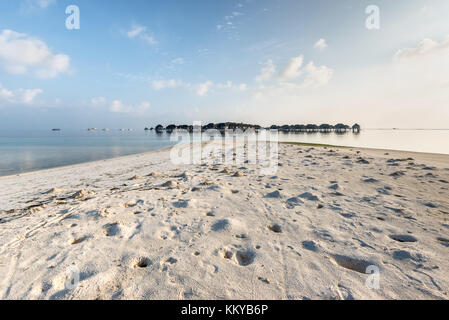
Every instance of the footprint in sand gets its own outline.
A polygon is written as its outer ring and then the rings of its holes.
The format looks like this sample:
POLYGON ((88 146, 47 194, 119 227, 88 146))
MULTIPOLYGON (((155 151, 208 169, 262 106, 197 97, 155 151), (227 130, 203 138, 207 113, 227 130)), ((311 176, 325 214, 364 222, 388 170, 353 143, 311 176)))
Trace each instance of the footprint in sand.
POLYGON ((449 247, 449 240, 448 238, 438 237, 437 240, 443 245, 447 247, 449 247))
POLYGON ((311 193, 310 192, 306 192, 304 193, 300 195, 299 194, 299 198, 301 198, 311 201, 319 201, 319 198, 311 193))
POLYGON ((274 224, 269 226, 268 225, 268 229, 273 232, 276 233, 282 233, 282 229, 280 225, 278 224, 274 224))
POLYGON ((107 236, 109 237, 114 236, 120 233, 120 227, 118 227, 122 224, 119 222, 113 222, 115 223, 110 223, 103 226, 103 233, 107 236))
POLYGON ((340 266, 349 270, 355 271, 359 273, 365 274, 369 266, 376 265, 376 264, 371 261, 365 259, 343 255, 332 255, 330 259, 332 262, 340 266))
POLYGON ((146 268, 152 264, 152 262, 149 258, 145 257, 138 257, 136 258, 131 260, 130 267, 133 268, 138 268, 143 269, 141 268, 146 268))
POLYGON ((170 180, 166 182, 161 185, 161 187, 162 187, 170 189, 174 189, 178 187, 178 182, 171 180, 170 180))
POLYGON ((221 254, 224 259, 230 259, 228 260, 232 259, 232 258, 234 254, 231 250, 225 249, 221 251, 221 254))
POLYGON ((411 235, 405 234, 392 234, 394 235, 389 235, 390 238, 396 241, 401 242, 416 242, 418 241, 417 238, 411 235))
POLYGON ((256 256, 255 252, 251 250, 247 249, 249 250, 241 250, 236 252, 235 257, 235 261, 238 265, 243 266, 247 266, 253 263, 256 256))
POLYGON ((303 241, 302 243, 302 247, 307 250, 314 252, 318 252, 319 250, 319 248, 314 241, 303 241))
POLYGON ((131 208, 139 205, 143 205, 144 203, 144 201, 142 200, 138 200, 134 202, 131 202, 123 204, 121 205, 125 208, 131 208))
POLYGON ((340 189, 340 186, 336 183, 332 184, 332 185, 328 187, 328 189, 333 190, 335 191, 340 189))
POLYGON ((177 263, 179 261, 175 258, 171 257, 169 258, 164 262, 172 265, 177 263))
POLYGON ((211 227, 212 231, 218 232, 223 231, 230 231, 231 227, 231 224, 229 220, 227 219, 221 219, 214 223, 211 227))
POLYGON ((400 208, 395 208, 387 206, 384 206, 384 208, 388 209, 398 214, 404 214, 404 210, 400 208))
POLYGON ((356 163, 363 164, 370 164, 370 162, 365 159, 361 157, 358 157, 357 161, 356 162, 356 163))
POLYGON ((264 198, 269 198, 273 199, 280 198, 282 197, 280 192, 277 190, 275 191, 274 191, 265 195, 264 198))
POLYGON ((393 252, 393 258, 396 260, 402 261, 405 260, 409 260, 420 263, 425 261, 424 257, 419 253, 413 254, 405 250, 397 250, 393 252))
POLYGON ((173 203, 173 207, 183 209, 188 208, 194 208, 198 207, 198 200, 194 199, 189 199, 187 200, 179 200, 173 203))
POLYGON ((289 198, 286 202, 286 207, 289 209, 294 209, 294 208, 303 204, 305 203, 297 197, 291 197, 293 198, 289 198))
POLYGON ((88 200, 96 194, 92 191, 90 191, 83 189, 82 190, 75 192, 72 196, 68 197, 75 200, 78 200, 83 201, 88 200))
POLYGON ((157 230, 155 234, 157 238, 159 238, 163 240, 165 240, 169 239, 169 240, 173 239, 177 236, 179 235, 180 231, 174 226, 170 227, 172 228, 167 227, 163 227, 157 230))
POLYGON ((405 175, 405 172, 403 171, 397 171, 395 172, 390 174, 389 176, 396 178, 399 178, 405 175))
POLYGON ((347 219, 351 219, 355 217, 357 215, 354 213, 344 213, 340 214, 341 216, 347 219))
POLYGON ((366 178, 368 179, 363 179, 362 182, 367 183, 378 183, 379 181, 373 178, 366 178))
POLYGON ((383 188, 378 188, 377 190, 380 194, 385 195, 391 195, 391 194, 387 189, 383 188))

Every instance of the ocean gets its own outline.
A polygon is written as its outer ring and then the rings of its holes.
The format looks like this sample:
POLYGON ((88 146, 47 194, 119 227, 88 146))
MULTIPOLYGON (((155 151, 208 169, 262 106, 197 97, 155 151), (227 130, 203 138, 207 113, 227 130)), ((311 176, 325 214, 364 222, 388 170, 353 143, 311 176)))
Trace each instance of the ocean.
MULTIPOLYGON (((54 131, 0 131, 0 176, 10 175, 100 160, 158 150, 175 144, 166 133, 158 134, 141 130, 129 131, 112 130, 108 131, 66 130, 53 132, 54 131)), ((349 132, 345 134, 327 133, 282 133, 278 136, 280 141, 289 142, 300 142, 361 147, 445 154, 449 154, 449 130, 396 130, 368 129, 356 134, 349 132)))

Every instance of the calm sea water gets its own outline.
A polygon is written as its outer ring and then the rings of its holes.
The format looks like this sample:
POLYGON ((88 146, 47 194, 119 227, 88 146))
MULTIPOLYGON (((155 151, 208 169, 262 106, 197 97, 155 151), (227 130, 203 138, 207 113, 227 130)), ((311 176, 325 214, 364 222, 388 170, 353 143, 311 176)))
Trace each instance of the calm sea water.
MULTIPOLYGON (((112 130, 107 132, 99 131, 66 131, 54 132, 50 131, 32 132, 0 132, 0 176, 8 175, 63 166, 156 150, 173 145, 168 135, 141 131, 124 132, 112 130)), ((344 135, 315 133, 281 134, 280 141, 316 143, 360 147, 449 154, 449 130, 364 130, 359 134, 348 133, 344 135)))

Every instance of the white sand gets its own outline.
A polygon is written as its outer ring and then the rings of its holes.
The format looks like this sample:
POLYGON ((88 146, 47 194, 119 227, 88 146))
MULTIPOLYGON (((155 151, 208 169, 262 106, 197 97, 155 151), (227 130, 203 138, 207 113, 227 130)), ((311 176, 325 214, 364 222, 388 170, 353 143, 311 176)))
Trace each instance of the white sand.
POLYGON ((276 175, 260 177, 252 165, 225 166, 172 165, 168 150, 21 175, 0 178, 0 299, 393 299, 448 299, 449 282, 449 156, 341 148, 333 150, 292 145, 280 145, 280 166, 276 175), (370 264, 380 267, 380 289, 368 289, 366 269, 370 264), (65 284, 75 265, 80 271, 80 283, 74 289, 67 289, 65 284), (388 162, 390 158, 410 158, 415 160, 388 162), (233 177, 236 171, 243 173, 242 177, 233 177))

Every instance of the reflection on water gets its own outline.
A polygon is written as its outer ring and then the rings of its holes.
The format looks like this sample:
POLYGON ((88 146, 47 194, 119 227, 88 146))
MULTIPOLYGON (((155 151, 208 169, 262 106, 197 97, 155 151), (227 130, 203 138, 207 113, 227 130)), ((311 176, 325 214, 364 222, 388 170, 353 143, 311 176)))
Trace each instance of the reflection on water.
POLYGON ((300 142, 326 144, 348 146, 372 148, 411 151, 433 153, 449 154, 449 130, 365 130, 358 134, 354 134, 349 132, 344 134, 326 133, 316 133, 312 134, 302 133, 297 134, 293 133, 280 134, 280 141, 300 142))
MULTIPOLYGON (((174 144, 166 133, 158 134, 151 132, 64 132, 0 132, 0 176, 32 171, 99 160, 160 149, 174 144)), ((373 148, 449 154, 449 130, 365 130, 358 134, 348 132, 344 134, 330 133, 279 133, 279 141, 301 142, 373 148)))
POLYGON ((173 144, 166 135, 160 136, 153 134, 125 132, 116 133, 100 132, 66 132, 38 132, 34 133, 28 132, 10 133, 0 132, 0 176, 70 165, 128 155, 161 149, 173 144))

